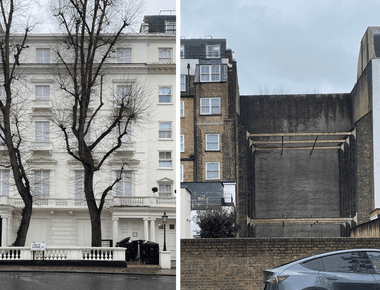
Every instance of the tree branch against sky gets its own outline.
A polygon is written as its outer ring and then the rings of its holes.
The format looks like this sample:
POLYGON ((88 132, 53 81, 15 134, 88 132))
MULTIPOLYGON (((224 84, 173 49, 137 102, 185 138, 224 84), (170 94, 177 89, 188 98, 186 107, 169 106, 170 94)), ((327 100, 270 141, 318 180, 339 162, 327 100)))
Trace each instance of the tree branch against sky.
POLYGON ((64 140, 67 153, 82 164, 84 172, 84 192, 90 216, 92 233, 92 246, 101 246, 101 214, 106 196, 120 179, 117 175, 100 194, 100 203, 96 199, 97 193, 95 189, 95 174, 122 144, 123 137, 128 133, 128 125, 132 122, 138 122, 149 107, 149 103, 146 98, 146 89, 143 83, 136 80, 129 81, 126 74, 128 86, 122 86, 123 90, 113 92, 111 100, 105 92, 110 92, 107 88, 111 62, 119 42, 128 40, 125 34, 139 17, 143 7, 143 0, 91 0, 87 1, 73 0, 51 1, 51 8, 52 14, 60 25, 64 36, 59 38, 54 51, 57 64, 52 73, 53 78, 62 95, 60 101, 62 106, 55 109, 55 122, 61 130, 64 140), (94 140, 89 141, 88 136, 91 131, 94 140))
POLYGON ((1 71, 3 80, 2 95, 0 102, 1 117, 0 124, 0 137, 6 146, 8 151, 9 163, 2 164, 2 167, 10 168, 14 179, 17 190, 25 204, 21 214, 21 220, 14 243, 15 246, 24 246, 29 226, 32 213, 32 203, 33 199, 29 180, 25 166, 27 159, 25 152, 25 140, 22 131, 22 122, 20 121, 23 107, 26 101, 19 93, 21 88, 25 86, 23 75, 23 69, 20 62, 21 56, 28 47, 27 42, 28 35, 34 26, 31 22, 30 18, 26 17, 27 5, 27 1, 15 0, 0 0, 0 8, 1 10, 0 21, 3 31, 0 35, 1 71), (20 32, 19 36, 11 35, 16 32, 20 32))

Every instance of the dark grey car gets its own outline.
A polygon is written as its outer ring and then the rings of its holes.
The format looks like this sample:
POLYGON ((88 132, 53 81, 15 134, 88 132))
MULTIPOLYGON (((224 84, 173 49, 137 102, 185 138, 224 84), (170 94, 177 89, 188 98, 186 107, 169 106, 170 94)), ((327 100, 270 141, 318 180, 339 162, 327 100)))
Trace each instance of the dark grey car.
POLYGON ((263 271, 264 275, 265 290, 346 290, 380 290, 380 250, 368 249, 356 249, 354 250, 348 250, 325 253, 298 260, 281 266, 276 268, 263 271))

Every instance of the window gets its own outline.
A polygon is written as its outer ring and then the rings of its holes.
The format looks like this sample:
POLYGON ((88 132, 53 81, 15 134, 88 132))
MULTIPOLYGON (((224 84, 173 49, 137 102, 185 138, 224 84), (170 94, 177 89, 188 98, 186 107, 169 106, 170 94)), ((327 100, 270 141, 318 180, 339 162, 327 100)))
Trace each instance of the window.
POLYGON ((166 48, 162 48, 164 49, 159 49, 159 63, 171 63, 172 57, 172 49, 166 48))
POLYGON ((83 200, 85 196, 84 193, 84 171, 82 170, 76 170, 75 173, 75 199, 78 199, 83 200))
POLYGON ((9 196, 9 184, 10 170, 5 169, 1 169, 3 170, 0 170, 0 184, 1 188, 0 191, 1 195, 4 195, 9 196))
POLYGON ((165 22, 165 29, 166 33, 175 34, 176 32, 176 22, 166 21, 165 22))
POLYGON ((130 48, 118 48, 117 51, 117 63, 131 63, 132 61, 132 49, 130 48))
POLYGON ((218 65, 204 65, 200 66, 200 81, 203 82, 216 82, 220 81, 220 66, 218 65))
POLYGON ((181 101, 180 104, 180 117, 183 117, 181 118, 185 117, 184 108, 184 101, 181 101))
POLYGON ((116 177, 121 179, 116 185, 116 196, 120 196, 118 197, 125 196, 132 196, 132 171, 116 171, 116 177))
POLYGON ((220 98, 201 98, 201 109, 200 114, 203 115, 220 114, 220 98))
POLYGON ((206 134, 206 150, 209 151, 218 151, 219 149, 219 134, 206 134))
POLYGON ((368 257, 366 252, 359 252, 355 251, 351 252, 326 256, 321 258, 324 266, 324 270, 328 272, 334 272, 355 273, 363 273, 372 274, 374 271, 370 260, 368 257))
POLYGON ((118 85, 117 88, 117 99, 120 100, 124 100, 129 98, 127 97, 130 97, 132 90, 132 86, 130 85, 118 85))
POLYGON ((184 152, 184 135, 180 135, 180 152, 184 152))
POLYGON ((159 103, 171 103, 171 87, 159 87, 159 103))
POLYGON ((172 195, 172 185, 170 184, 160 184, 159 187, 159 196, 161 196, 168 197, 172 195))
POLYGON ((159 138, 162 139, 170 139, 171 137, 171 122, 160 122, 159 125, 159 138))
POLYGON ((36 133, 35 137, 36 137, 35 141, 38 142, 49 142, 50 130, 50 123, 47 121, 36 121, 35 124, 36 133))
POLYGON ((162 168, 171 168, 172 166, 171 152, 165 151, 161 152, 159 152, 159 167, 162 168))
POLYGON ((184 58, 184 55, 185 49, 183 45, 181 45, 180 48, 180 58, 184 58))
POLYGON ((182 91, 186 91, 186 75, 181 75, 180 78, 180 90, 182 91))
POLYGON ((220 175, 219 162, 206 162, 206 179, 220 179, 220 175))
POLYGON ((119 125, 119 130, 118 134, 121 135, 124 131, 126 128, 126 134, 124 135, 123 136, 121 140, 123 142, 132 142, 131 133, 131 123, 129 120, 128 124, 124 121, 125 122, 121 121, 119 125), (127 126, 127 128, 124 127, 127 126))
POLYGON ((36 49, 37 59, 37 63, 50 63, 50 49, 48 48, 38 48, 36 49))
POLYGON ((207 45, 206 48, 207 52, 205 53, 207 53, 207 57, 210 58, 219 58, 220 56, 220 46, 218 45, 207 45))
POLYGON ((180 165, 180 182, 183 182, 184 178, 183 177, 184 172, 183 174, 183 165, 180 165))
POLYGON ((50 86, 46 85, 36 85, 35 88, 35 96, 36 100, 49 100, 50 98, 50 86))
POLYGON ((35 196, 41 198, 48 198, 50 194, 50 171, 46 170, 38 170, 40 171, 35 171, 34 176, 34 180, 35 196))

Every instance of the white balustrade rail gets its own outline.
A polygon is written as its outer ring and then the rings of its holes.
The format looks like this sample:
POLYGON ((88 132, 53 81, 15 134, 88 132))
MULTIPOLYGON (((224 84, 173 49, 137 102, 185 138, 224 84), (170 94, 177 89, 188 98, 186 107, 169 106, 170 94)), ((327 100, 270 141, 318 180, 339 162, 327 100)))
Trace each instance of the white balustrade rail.
MULTIPOLYGON (((34 260, 73 260, 96 261, 125 261, 125 248, 116 247, 46 247, 44 253, 41 251, 35 251, 34 260)), ((0 247, 0 261, 23 260, 33 260, 33 253, 30 247, 0 247)))
MULTIPOLYGON (((142 197, 134 196, 132 197, 112 197, 112 199, 107 199, 105 203, 105 208, 109 207, 118 206, 139 206, 162 207, 176 207, 176 197, 142 197)), ((34 197, 33 206, 37 208, 73 208, 71 209, 80 208, 87 208, 86 201, 81 199, 50 198, 38 198, 34 197)), ((19 207, 23 207, 24 203, 21 198, 12 198, 8 196, 0 196, 0 205, 9 205, 19 207)))

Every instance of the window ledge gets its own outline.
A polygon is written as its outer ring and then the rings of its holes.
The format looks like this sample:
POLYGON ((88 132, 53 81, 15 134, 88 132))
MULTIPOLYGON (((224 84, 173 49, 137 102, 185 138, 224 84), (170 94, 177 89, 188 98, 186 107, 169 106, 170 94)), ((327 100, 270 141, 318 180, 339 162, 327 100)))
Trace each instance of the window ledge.
POLYGON ((174 139, 172 138, 158 138, 158 141, 174 141, 174 139))
POLYGON ((171 167, 158 167, 158 170, 173 170, 173 168, 171 167))

